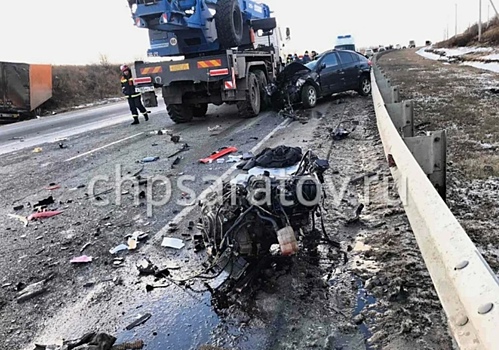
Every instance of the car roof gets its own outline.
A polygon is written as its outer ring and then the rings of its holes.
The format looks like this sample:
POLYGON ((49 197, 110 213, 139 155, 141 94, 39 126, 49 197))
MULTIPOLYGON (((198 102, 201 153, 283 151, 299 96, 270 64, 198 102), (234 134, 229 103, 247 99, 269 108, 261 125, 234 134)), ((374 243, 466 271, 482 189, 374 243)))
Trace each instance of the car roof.
POLYGON ((342 52, 355 53, 361 56, 364 56, 356 51, 351 50, 337 49, 331 49, 326 51, 325 51, 321 53, 321 56, 328 53, 338 52, 342 52))

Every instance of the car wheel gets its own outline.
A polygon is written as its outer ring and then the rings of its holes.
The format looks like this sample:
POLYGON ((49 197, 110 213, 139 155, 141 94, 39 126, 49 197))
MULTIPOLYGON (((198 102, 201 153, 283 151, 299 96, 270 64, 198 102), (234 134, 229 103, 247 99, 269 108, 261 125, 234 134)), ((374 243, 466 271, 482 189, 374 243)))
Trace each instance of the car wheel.
POLYGON ((312 108, 316 106, 318 97, 317 91, 315 87, 313 85, 307 84, 302 89, 301 95, 302 99, 303 106, 306 108, 312 108))
POLYGON ((371 92, 371 84, 370 79, 366 76, 365 75, 361 77, 359 86, 358 93, 363 96, 368 96, 371 92))

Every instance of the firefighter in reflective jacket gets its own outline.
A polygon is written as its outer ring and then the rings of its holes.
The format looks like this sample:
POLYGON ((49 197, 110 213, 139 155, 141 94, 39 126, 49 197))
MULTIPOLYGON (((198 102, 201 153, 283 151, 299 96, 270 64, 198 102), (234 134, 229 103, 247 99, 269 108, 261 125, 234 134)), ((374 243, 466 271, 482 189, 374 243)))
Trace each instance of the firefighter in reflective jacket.
POLYGON ((126 95, 131 113, 134 121, 130 124, 134 125, 139 124, 138 113, 140 111, 144 117, 147 122, 149 120, 148 113, 149 113, 143 105, 141 101, 141 93, 137 91, 134 83, 132 75, 131 70, 127 65, 122 65, 120 68, 122 73, 121 84, 122 88, 122 92, 126 95))

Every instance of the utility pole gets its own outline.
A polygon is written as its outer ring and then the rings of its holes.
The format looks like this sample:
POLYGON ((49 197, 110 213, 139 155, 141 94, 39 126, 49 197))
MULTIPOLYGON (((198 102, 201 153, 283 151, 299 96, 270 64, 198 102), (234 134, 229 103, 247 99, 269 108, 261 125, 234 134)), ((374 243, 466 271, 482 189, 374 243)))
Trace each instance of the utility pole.
POLYGON ((479 43, 481 41, 482 31, 482 17, 481 19, 482 11, 482 2, 483 1, 479 0, 479 13, 478 30, 478 39, 479 43))
POLYGON ((499 18, 499 14, 492 0, 490 0, 490 4, 491 4, 495 12, 497 17, 499 18))
POLYGON ((455 5, 455 36, 457 36, 457 17, 458 19, 457 10, 457 2, 455 5))

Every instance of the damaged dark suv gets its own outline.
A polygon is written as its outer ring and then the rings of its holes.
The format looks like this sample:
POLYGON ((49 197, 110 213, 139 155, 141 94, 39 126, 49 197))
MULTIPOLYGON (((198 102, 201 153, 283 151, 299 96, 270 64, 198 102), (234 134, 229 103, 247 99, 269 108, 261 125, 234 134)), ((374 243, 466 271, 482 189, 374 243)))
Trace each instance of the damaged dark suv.
POLYGON ((286 66, 278 75, 276 81, 274 88, 271 92, 273 103, 281 108, 287 104, 302 103, 305 108, 311 108, 315 106, 319 98, 337 93, 353 90, 364 96, 370 95, 371 89, 370 74, 372 62, 364 56, 353 51, 341 50, 331 50, 323 53, 315 60, 304 65, 298 62, 293 62, 286 66))

